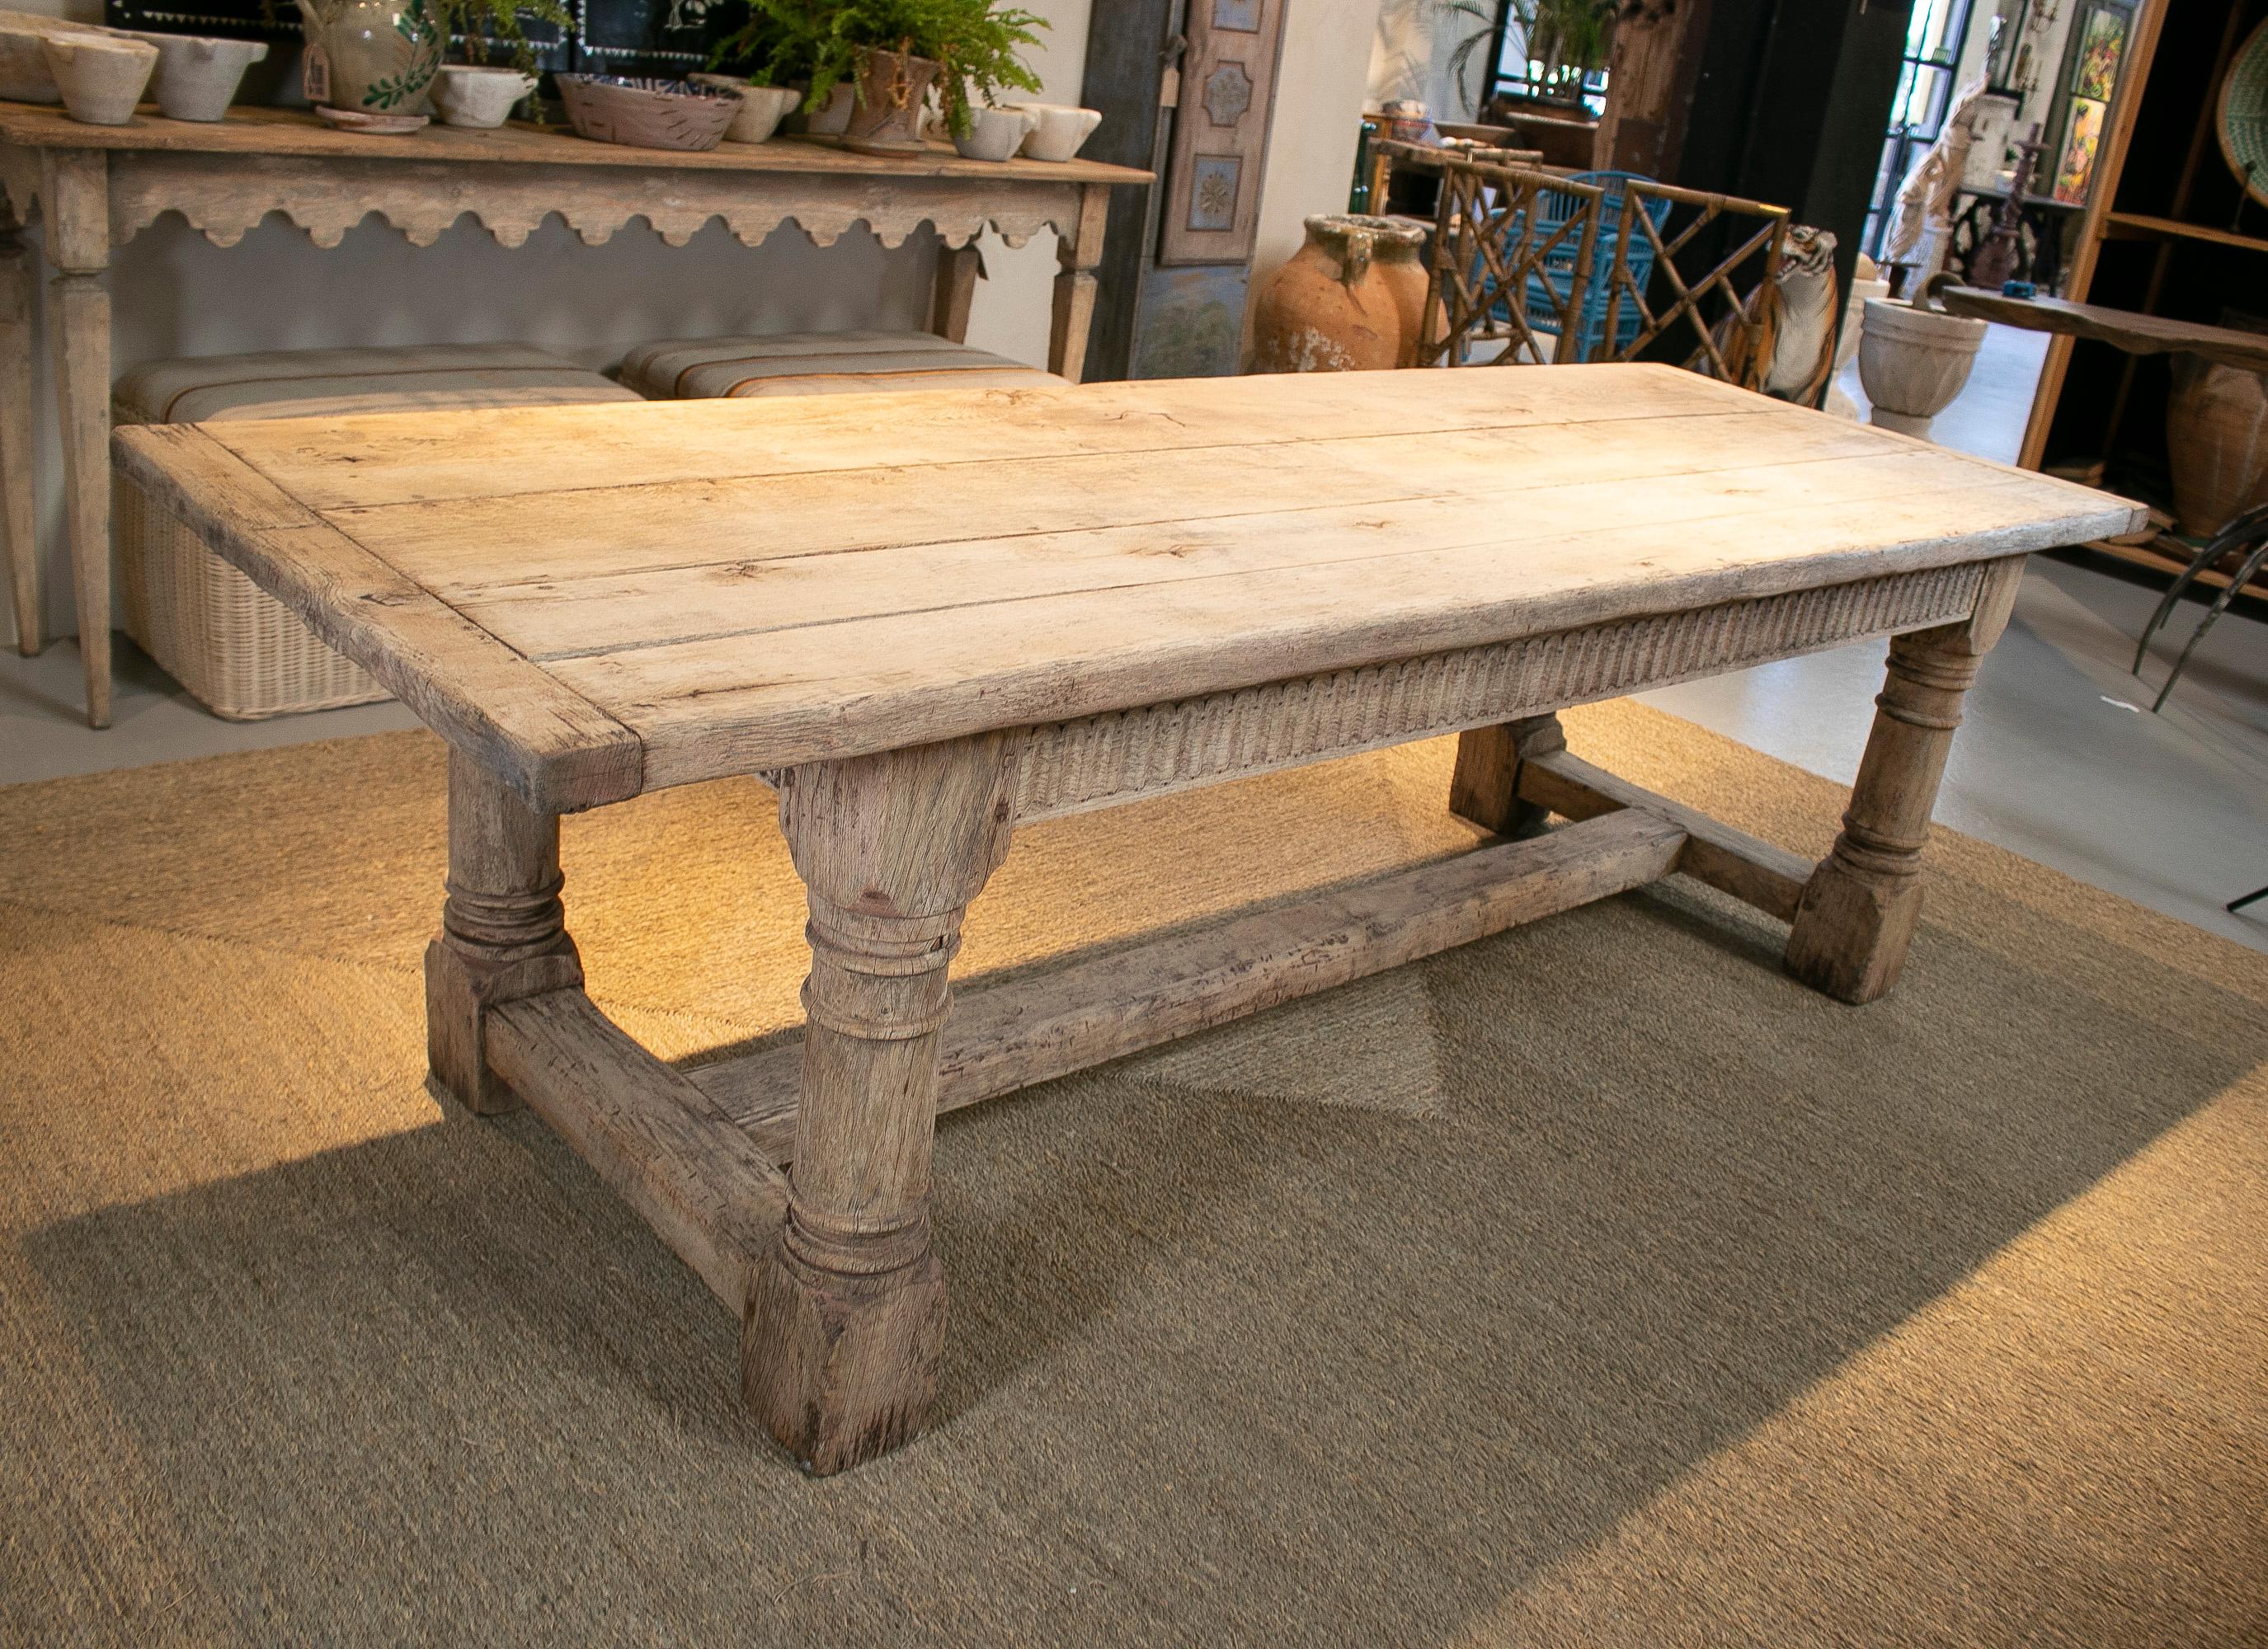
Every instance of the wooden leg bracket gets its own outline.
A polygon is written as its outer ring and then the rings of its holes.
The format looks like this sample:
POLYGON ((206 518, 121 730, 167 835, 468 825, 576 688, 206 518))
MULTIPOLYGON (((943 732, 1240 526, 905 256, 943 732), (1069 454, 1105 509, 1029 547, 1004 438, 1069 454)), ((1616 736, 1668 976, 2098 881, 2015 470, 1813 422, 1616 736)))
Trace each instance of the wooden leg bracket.
MULTIPOLYGON (((1258 910, 1207 928, 1096 954, 1027 978, 972 986, 957 993, 939 1056, 936 1108, 954 1109, 1091 1066, 1658 880, 1671 872, 1689 838, 1682 824, 1633 811, 1525 841, 1501 843, 1386 876, 1316 900, 1258 910)), ((794 1152, 803 1047, 792 1041, 689 1074, 774 1159, 794 1152)))
POLYGON ((1563 751, 1526 757, 1520 765, 1516 792, 1521 800, 1570 820, 1587 821, 1624 810, 1641 811, 1675 824, 1687 837, 1674 868, 1784 921, 1792 921, 1814 865, 1800 856, 1718 821, 1699 812, 1621 779, 1563 751))

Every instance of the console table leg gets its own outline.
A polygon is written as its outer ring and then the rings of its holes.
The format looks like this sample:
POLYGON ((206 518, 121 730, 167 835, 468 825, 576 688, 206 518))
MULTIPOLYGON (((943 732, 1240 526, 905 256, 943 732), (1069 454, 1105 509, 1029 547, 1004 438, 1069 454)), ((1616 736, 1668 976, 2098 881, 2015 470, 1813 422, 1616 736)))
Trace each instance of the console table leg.
POLYGON ((56 303, 50 320, 66 512, 90 725, 99 728, 110 725, 111 548, 109 434, 111 307, 103 274, 108 264, 107 159, 100 150, 48 151, 42 157, 42 203, 48 261, 59 270, 50 283, 56 303))
POLYGON ((1521 761, 1565 751, 1565 739, 1556 713, 1468 731, 1461 734, 1448 806, 1453 813, 1500 836, 1526 837, 1541 832, 1549 815, 1548 808, 1521 799, 1518 793, 1521 761))
POLYGON ((34 279, 31 252, 21 244, 19 228, 0 206, 0 549, 4 549, 13 607, 17 646, 25 657, 35 656, 42 648, 40 548, 34 529, 32 402, 33 394, 31 333, 34 279))
POLYGON ((1058 251, 1060 270, 1055 280, 1048 370, 1075 383, 1083 379, 1089 330, 1097 291, 1096 269, 1102 257, 1108 203, 1108 185, 1089 185, 1083 189, 1077 225, 1061 235, 1058 251))
POLYGON ((515 1109, 519 1101, 488 1065, 484 1031, 485 1013, 506 1002, 582 983, 578 953, 563 924, 557 816, 536 813, 471 758, 453 749, 449 758, 449 872, 441 928, 426 949, 425 963, 429 1067, 434 1079, 477 1115, 515 1109))
POLYGON ((1922 905, 1920 855, 1963 697, 1977 674, 1982 654, 1965 623, 1896 637, 1890 643, 1886 682, 1840 834, 1804 887, 1785 953, 1790 973, 1826 993, 1852 1004, 1874 1001, 1895 985, 1922 905))
POLYGON ((781 777, 781 823, 809 897, 812 969, 804 989, 806 1027, 788 1210, 779 1240, 756 1272, 743 1330, 743 1391, 749 1407, 810 1473, 828 1475, 880 1454, 919 1432, 933 1402, 943 1339, 946 1291, 928 1222, 938 1049, 963 910, 1005 855, 1012 827, 1016 769, 1011 740, 997 736, 796 769, 781 777))
POLYGON ((983 274, 981 250, 973 239, 967 247, 956 247, 939 246, 932 298, 931 331, 951 342, 966 342, 976 283, 983 274))

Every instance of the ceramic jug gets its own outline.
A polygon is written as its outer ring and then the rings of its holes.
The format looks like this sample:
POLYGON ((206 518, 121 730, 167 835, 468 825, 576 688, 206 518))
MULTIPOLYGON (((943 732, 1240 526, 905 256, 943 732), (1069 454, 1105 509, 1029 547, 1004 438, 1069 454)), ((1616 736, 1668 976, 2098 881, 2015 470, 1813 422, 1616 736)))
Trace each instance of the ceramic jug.
POLYGON ((1305 219, 1306 243, 1270 280, 1256 300, 1254 328, 1255 369, 1261 372, 1381 370, 1415 364, 1427 283, 1420 254, 1427 236, 1422 225, 1361 215, 1316 215, 1305 219))
POLYGON ((416 115, 429 113, 431 85, 448 37, 429 8, 428 0, 298 0, 306 41, 302 86, 310 104, 364 114, 416 115))

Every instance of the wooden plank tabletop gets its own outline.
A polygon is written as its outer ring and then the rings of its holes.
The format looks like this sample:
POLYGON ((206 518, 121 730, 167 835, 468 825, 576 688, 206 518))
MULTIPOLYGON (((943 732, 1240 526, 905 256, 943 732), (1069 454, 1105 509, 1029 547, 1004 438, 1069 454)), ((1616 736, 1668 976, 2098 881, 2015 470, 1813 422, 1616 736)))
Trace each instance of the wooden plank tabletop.
POLYGON ((121 465, 168 497, 233 559, 460 741, 471 741, 528 793, 587 805, 608 795, 1096 712, 1566 628, 2059 546, 2134 529, 2142 512, 2123 499, 1762 398, 1668 366, 1602 365, 1278 377, 228 423, 119 431, 121 465))
POLYGON ((1954 284, 1939 290, 1936 295, 1949 313, 2027 329, 2094 340, 2137 355, 2185 351, 2242 370, 2268 371, 2268 335, 2043 296, 2026 299, 1954 284))
POLYGON ((964 160, 949 145, 930 144, 917 156, 886 158, 858 154, 827 140, 783 136, 757 144, 725 143, 709 151, 673 151, 585 140, 562 124, 541 129, 520 121, 489 131, 453 128, 436 122, 410 134, 385 137, 334 130, 306 110, 235 106, 220 122, 172 121, 145 109, 124 127, 95 126, 75 121, 60 107, 0 101, 0 140, 33 148, 90 149, 245 156, 632 167, 681 167, 706 171, 956 178, 1012 184, 1020 182, 1132 184, 1149 180, 1148 172, 1093 161, 1048 163, 1020 158, 1000 163, 964 160))

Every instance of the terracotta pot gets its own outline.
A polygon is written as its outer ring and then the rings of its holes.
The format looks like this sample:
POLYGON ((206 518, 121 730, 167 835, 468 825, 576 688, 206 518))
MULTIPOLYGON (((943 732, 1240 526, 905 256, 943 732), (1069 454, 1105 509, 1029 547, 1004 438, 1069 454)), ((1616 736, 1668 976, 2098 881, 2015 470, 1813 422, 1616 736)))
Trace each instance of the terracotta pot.
POLYGON ((1866 303, 1859 358, 1861 380, 1873 408, 1871 422, 1880 427, 1926 438, 1933 417, 1952 401, 1964 386, 1987 329, 1986 323, 1888 300, 1870 299, 1866 303))
POLYGON ((431 84, 447 40, 447 31, 436 21, 425 0, 298 0, 307 45, 302 64, 303 92, 311 104, 354 113, 398 116, 421 116, 430 112, 431 84))
POLYGON ((843 146, 856 151, 884 156, 901 156, 921 152, 920 128, 924 98, 941 66, 935 60, 887 50, 863 48, 858 58, 857 94, 843 137, 843 146))
POLYGON ((2268 500, 2268 375, 2177 355, 2167 415, 2169 464, 2178 526, 2183 532, 2205 538, 2218 532, 2238 512, 2268 500))
POLYGON ((1255 312, 1255 370, 1267 372, 1381 370, 1414 364, 1427 282, 1419 256, 1427 235, 1422 226, 1384 217, 1318 214, 1305 219, 1306 244, 1272 276, 1258 297, 1255 312))

